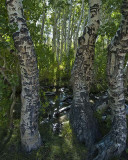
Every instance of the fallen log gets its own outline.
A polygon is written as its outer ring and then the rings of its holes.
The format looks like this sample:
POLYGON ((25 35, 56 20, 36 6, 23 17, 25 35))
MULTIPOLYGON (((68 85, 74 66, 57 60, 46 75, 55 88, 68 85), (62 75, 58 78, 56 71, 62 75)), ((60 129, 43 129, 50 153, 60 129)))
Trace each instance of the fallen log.
POLYGON ((55 118, 59 117, 60 114, 66 111, 69 111, 71 107, 71 105, 70 105, 66 107, 64 107, 53 113, 53 117, 55 118))

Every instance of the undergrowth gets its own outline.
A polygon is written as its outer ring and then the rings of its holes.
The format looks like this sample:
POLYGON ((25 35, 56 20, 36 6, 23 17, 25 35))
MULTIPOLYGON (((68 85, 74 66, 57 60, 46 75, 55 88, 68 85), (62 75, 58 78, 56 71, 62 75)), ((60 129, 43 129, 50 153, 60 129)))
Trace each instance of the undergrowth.
POLYGON ((62 128, 62 132, 58 135, 54 134, 52 131, 51 125, 49 123, 42 125, 40 125, 40 132, 42 137, 43 145, 36 151, 34 151, 30 153, 26 153, 22 151, 20 139, 19 122, 17 121, 15 121, 15 127, 11 139, 3 150, 1 151, 0 156, 0 160, 85 160, 87 151, 84 145, 83 144, 79 144, 73 135, 71 130, 70 127, 69 122, 64 123, 63 127, 62 128))

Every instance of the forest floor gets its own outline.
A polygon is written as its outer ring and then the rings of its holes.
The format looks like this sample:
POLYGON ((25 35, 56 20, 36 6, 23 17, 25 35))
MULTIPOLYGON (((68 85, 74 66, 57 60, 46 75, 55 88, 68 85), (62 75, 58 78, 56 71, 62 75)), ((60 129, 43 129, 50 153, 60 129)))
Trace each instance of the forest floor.
MULTIPOLYGON (((42 139, 43 144, 42 145, 37 151, 34 151, 30 153, 26 153, 21 149, 20 138, 19 124, 20 120, 19 119, 20 111, 18 107, 19 107, 20 102, 18 100, 15 110, 17 110, 14 114, 14 126, 12 135, 8 142, 5 146, 0 146, 0 160, 86 160, 87 150, 84 144, 80 144, 76 139, 71 130, 69 122, 69 110, 63 112, 58 115, 59 114, 56 114, 60 109, 71 105, 72 101, 72 92, 70 89, 66 88, 63 87, 58 89, 54 88, 50 89, 52 88, 43 87, 40 93, 42 106, 40 110, 39 123, 39 128, 42 139)), ((107 116, 104 113, 104 115, 100 112, 99 112, 95 114, 99 122, 102 135, 105 135, 109 130, 111 126, 110 118, 109 116, 103 120, 103 117, 107 116)), ((114 160, 128 160, 128 145, 121 157, 119 158, 111 159, 114 160)), ((100 95, 96 95, 92 95, 93 99, 92 101, 95 101, 96 99, 100 99, 100 95)))

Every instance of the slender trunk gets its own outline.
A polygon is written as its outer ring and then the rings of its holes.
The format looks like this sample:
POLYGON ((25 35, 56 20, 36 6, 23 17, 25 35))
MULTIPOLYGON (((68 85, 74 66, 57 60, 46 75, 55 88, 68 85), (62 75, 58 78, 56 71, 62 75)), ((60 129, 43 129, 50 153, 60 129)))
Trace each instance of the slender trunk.
POLYGON ((74 24, 74 13, 72 17, 71 32, 70 37, 69 46, 71 49, 72 45, 72 40, 73 34, 73 30, 74 26, 73 28, 74 24))
POLYGON ((67 73, 67 77, 69 77, 70 69, 70 60, 69 56, 70 52, 69 54, 70 48, 70 44, 71 38, 70 40, 71 30, 71 23, 72 9, 72 0, 70 0, 69 14, 68 25, 67 34, 67 38, 66 36, 67 40, 67 45, 66 54, 67 58, 66 65, 65 69, 67 73))
POLYGON ((58 19, 57 32, 57 47, 56 54, 57 66, 57 70, 56 75, 57 73, 56 77, 57 81, 57 86, 60 86, 60 72, 59 68, 60 62, 60 10, 58 14, 58 19))
POLYGON ((21 80, 22 88, 21 99, 22 103, 21 116, 20 128, 21 132, 21 142, 23 147, 26 151, 30 151, 34 149, 37 149, 41 144, 41 138, 38 129, 38 110, 40 106, 39 93, 39 85, 38 72, 36 55, 34 50, 34 46, 32 41, 26 24, 26 20, 25 20, 23 15, 22 0, 6 0, 7 8, 9 16, 10 23, 12 26, 15 22, 17 25, 18 29, 13 35, 14 42, 15 46, 18 51, 18 55, 20 64, 21 74, 21 80))
POLYGON ((72 9, 72 0, 70 1, 69 14, 69 20, 68 27, 67 40, 67 58, 69 54, 70 44, 71 38, 70 40, 71 27, 71 23, 72 9))
MULTIPOLYGON (((73 31, 72 36, 73 42, 73 46, 75 49, 75 43, 77 42, 75 42, 76 28, 77 26, 76 25, 78 22, 78 20, 76 16, 74 15, 76 15, 76 11, 75 9, 73 16, 73 18, 72 23, 73 21, 72 29, 73 31)), ((75 59, 76 53, 75 51, 74 57, 75 59)), ((75 8, 77 4, 75 4, 74 7, 75 8)), ((78 41, 78 40, 77 39, 77 41, 78 41)))
POLYGON ((65 19, 66 16, 64 12, 63 10, 63 20, 61 32, 61 44, 60 57, 60 63, 61 65, 63 53, 64 41, 64 25, 66 22, 66 17, 65 19))
POLYGON ((82 33, 84 30, 88 19, 87 19, 85 15, 84 20, 84 22, 82 28, 82 33))
POLYGON ((12 96, 11 94, 12 103, 10 109, 10 127, 12 130, 13 126, 13 113, 14 107, 16 103, 16 87, 13 87, 12 90, 12 96))
POLYGON ((42 21, 41 34, 41 40, 43 41, 44 28, 45 24, 46 14, 46 3, 44 1, 44 4, 43 9, 44 7, 43 12, 42 21))
POLYGON ((86 144, 86 146, 90 148, 95 142, 99 136, 97 124, 95 119, 93 115, 93 112, 89 103, 89 95, 90 87, 93 75, 93 64, 95 48, 95 44, 97 31, 99 27, 99 16, 100 4, 100 0, 92 1, 94 0, 89 0, 89 13, 88 24, 85 28, 84 32, 84 36, 80 37, 78 41, 79 47, 78 46, 76 57, 72 71, 72 75, 71 80, 73 87, 73 104, 71 110, 70 117, 70 121, 73 129, 78 139, 86 144))
MULTIPOLYGON (((65 21, 64 26, 64 51, 66 54, 67 46, 67 17, 65 12, 65 19, 64 23, 65 21)), ((67 10, 66 9, 66 11, 67 11, 67 10)))
MULTIPOLYGON (((85 27, 88 19, 86 14, 85 13, 85 9, 83 9, 83 19, 82 30, 82 34, 83 32, 85 27)), ((86 5, 86 7, 87 7, 87 6, 86 5)))
POLYGON ((56 57, 58 64, 59 67, 60 61, 60 57, 59 59, 60 55, 60 12, 59 10, 58 17, 58 23, 56 35, 57 39, 57 44, 56 57))
POLYGON ((53 29, 53 36, 52 45, 52 49, 53 53, 56 53, 56 39, 57 25, 57 13, 56 8, 54 12, 54 16, 53 29))
POLYGON ((82 4, 81 13, 77 26, 77 28, 75 38, 75 47, 74 45, 76 51, 77 48, 77 43, 79 32, 80 27, 82 18, 83 16, 84 4, 84 0, 82 0, 82 4))

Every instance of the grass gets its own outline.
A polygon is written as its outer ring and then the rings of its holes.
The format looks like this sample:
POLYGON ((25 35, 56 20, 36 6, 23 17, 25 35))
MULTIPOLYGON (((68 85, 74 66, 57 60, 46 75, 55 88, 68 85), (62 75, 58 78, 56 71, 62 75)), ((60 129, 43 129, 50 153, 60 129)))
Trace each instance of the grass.
MULTIPOLYGON (((39 126, 40 133, 43 141, 43 145, 37 150, 30 153, 26 153, 22 151, 21 146, 20 137, 19 124, 19 120, 15 120, 14 123, 14 129, 13 134, 10 140, 5 147, 1 146, 1 142, 0 145, 0 160, 86 160, 87 150, 84 144, 81 144, 78 142, 73 134, 69 124, 69 120, 68 122, 67 119, 64 119, 64 121, 61 133, 59 135, 53 133, 52 128, 50 123, 46 123, 42 125, 39 126)), ((125 154, 120 158, 116 158, 110 160, 126 160, 128 155, 128 141, 125 154)), ((106 132, 108 132, 108 128, 110 128, 111 125, 108 120, 104 125, 104 126, 108 127, 106 130, 105 127, 100 127, 104 135, 106 132)), ((99 122, 100 120, 100 114, 98 114, 99 122)), ((128 121, 128 116, 127 119, 128 121)))
POLYGON ((43 145, 37 150, 30 153, 26 153, 22 151, 21 146, 20 139, 20 135, 18 122, 16 122, 14 131, 10 141, 8 143, 5 148, 4 147, 0 154, 0 160, 85 160, 87 151, 84 145, 83 144, 79 144, 75 138, 74 137, 70 128, 69 122, 67 121, 68 122, 64 123, 61 134, 57 135, 52 132, 51 126, 49 123, 45 124, 42 126, 40 126, 40 131, 43 141, 43 145))

